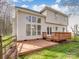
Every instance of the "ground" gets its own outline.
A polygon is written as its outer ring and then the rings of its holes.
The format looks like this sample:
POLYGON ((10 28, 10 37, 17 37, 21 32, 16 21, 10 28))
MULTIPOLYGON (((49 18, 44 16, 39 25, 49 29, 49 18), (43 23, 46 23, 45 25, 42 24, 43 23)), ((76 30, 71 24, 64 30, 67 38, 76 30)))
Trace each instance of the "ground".
MULTIPOLYGON (((50 47, 51 48, 46 48, 40 51, 32 53, 27 55, 19 56, 18 59, 79 59, 79 42, 78 38, 79 40, 79 37, 78 37, 74 39, 77 39, 78 41, 72 42, 66 43, 62 43, 56 46, 50 47)), ((7 44, 9 42, 11 42, 6 40, 6 43, 4 43, 4 45, 7 44)), ((7 38, 6 36, 5 39, 7 38)))
POLYGON ((78 41, 76 42, 63 43, 53 47, 47 48, 37 52, 27 55, 20 56, 19 59, 79 59, 79 42, 78 41))

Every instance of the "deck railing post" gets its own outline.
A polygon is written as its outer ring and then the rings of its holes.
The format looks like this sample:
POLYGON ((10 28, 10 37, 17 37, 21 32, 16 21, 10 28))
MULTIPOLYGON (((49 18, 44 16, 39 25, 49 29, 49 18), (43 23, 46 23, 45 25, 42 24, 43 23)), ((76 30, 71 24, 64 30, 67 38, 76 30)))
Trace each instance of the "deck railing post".
POLYGON ((18 57, 17 46, 17 36, 15 36, 15 42, 16 46, 15 49, 16 47, 15 54, 16 52, 15 59, 19 58, 18 57))
POLYGON ((3 59, 2 48, 2 36, 0 34, 0 59, 3 59))

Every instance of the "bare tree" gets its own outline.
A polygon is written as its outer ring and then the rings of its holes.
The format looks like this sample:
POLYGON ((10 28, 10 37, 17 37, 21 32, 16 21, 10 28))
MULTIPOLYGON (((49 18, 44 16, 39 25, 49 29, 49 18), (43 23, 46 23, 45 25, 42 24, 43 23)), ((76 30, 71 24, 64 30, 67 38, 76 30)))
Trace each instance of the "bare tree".
POLYGON ((3 34, 1 35, 6 35, 11 34, 12 30, 12 21, 11 23, 12 17, 12 12, 13 6, 6 0, 1 2, 0 3, 0 19, 1 23, 0 21, 1 26, 0 27, 1 31, 0 32, 3 34))
POLYGON ((76 36, 79 36, 79 28, 78 24, 75 24, 74 27, 71 27, 72 31, 74 35, 74 39, 76 36))

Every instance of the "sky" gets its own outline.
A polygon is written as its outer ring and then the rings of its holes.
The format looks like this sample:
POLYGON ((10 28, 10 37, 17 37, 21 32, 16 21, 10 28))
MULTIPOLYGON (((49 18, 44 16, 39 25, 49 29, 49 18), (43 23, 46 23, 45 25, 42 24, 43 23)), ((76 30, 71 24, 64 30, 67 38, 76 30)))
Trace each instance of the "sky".
MULTIPOLYGON (((12 0, 15 3, 15 5, 20 7, 28 8, 36 11, 39 11, 42 10, 45 6, 49 6, 49 7, 53 8, 59 11, 58 11, 66 13, 69 12, 69 10, 68 7, 63 7, 61 6, 62 3, 60 2, 64 0, 12 0)), ((75 24, 78 24, 79 25, 79 16, 71 16, 71 17, 69 17, 69 31, 71 29, 71 27, 73 27, 75 24)), ((73 4, 75 4, 74 2, 76 2, 77 3, 77 1, 78 1, 78 5, 79 5, 79 0, 72 0, 73 1, 74 1, 73 4)), ((72 9, 72 13, 74 9, 72 9)), ((71 0, 69 0, 70 2, 71 0)), ((79 9, 77 9, 78 11, 79 9)), ((68 1, 68 0, 65 1, 68 1)), ((78 13, 79 11, 77 12, 78 13)), ((76 8, 75 8, 76 9, 76 8)), ((70 11, 71 12, 71 11, 70 11)))
POLYGON ((13 0, 14 3, 15 1, 15 5, 18 6, 31 9, 36 11, 40 11, 42 9, 46 6, 48 6, 57 10, 61 11, 62 9, 62 12, 67 11, 67 8, 62 7, 57 4, 59 4, 61 0, 13 0))

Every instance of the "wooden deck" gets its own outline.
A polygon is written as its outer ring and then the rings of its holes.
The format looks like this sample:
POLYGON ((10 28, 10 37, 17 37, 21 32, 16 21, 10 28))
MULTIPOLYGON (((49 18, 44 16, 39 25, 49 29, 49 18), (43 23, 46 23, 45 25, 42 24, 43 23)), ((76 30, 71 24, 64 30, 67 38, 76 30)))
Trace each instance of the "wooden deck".
POLYGON ((45 38, 47 40, 52 41, 50 40, 54 41, 58 41, 56 42, 63 41, 65 40, 66 41, 71 39, 71 32, 52 32, 50 36, 48 36, 47 32, 43 32, 43 38, 45 38))
POLYGON ((48 47, 53 46, 59 44, 57 43, 44 40, 32 40, 30 41, 25 41, 17 42, 18 51, 19 55, 27 54, 28 53, 38 50, 48 47))

